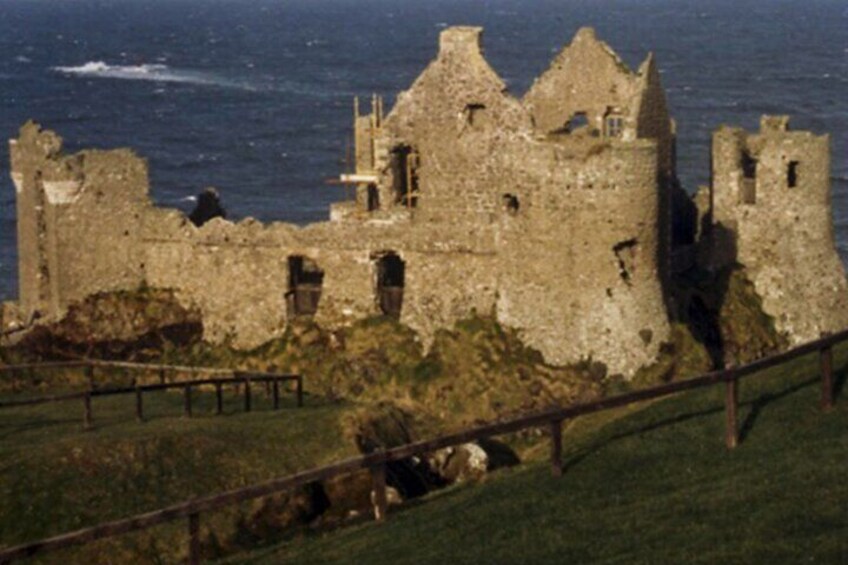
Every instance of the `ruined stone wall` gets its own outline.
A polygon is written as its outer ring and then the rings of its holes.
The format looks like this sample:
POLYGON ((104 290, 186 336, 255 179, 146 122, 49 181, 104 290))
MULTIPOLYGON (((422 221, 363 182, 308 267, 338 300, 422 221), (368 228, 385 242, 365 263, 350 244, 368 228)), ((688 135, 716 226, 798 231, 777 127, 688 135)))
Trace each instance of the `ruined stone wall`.
MULTIPOLYGON (((95 292, 148 286, 172 289, 183 305, 201 310, 206 339, 250 349, 283 333, 294 315, 310 316, 326 327, 338 327, 381 312, 386 307, 378 295, 378 264, 387 255, 404 263, 399 320, 417 331, 426 345, 437 331, 474 312, 494 312, 502 324, 516 329, 551 362, 564 364, 589 358, 606 363, 609 372, 630 376, 654 359, 670 332, 662 285, 668 257, 667 174, 673 173, 673 130, 652 56, 633 74, 590 31, 582 30, 522 103, 507 93, 503 82, 483 59, 479 28, 452 28, 442 32, 438 55, 383 121, 380 102, 374 115, 356 117, 357 161, 358 186, 377 189, 380 201, 375 210, 362 199, 333 207, 330 221, 304 227, 246 219, 235 223, 217 217, 198 228, 178 211, 155 208, 149 203, 146 164, 127 150, 62 155, 60 138, 29 124, 12 144, 13 176, 18 191, 22 305, 25 313, 38 309, 58 316, 69 303, 95 292), (626 121, 617 135, 594 135, 591 131, 550 133, 558 118, 603 98, 603 112, 620 103, 626 121), (320 283, 309 291, 312 311, 292 311, 290 285, 300 257, 321 274, 320 283), (598 66, 579 93, 568 74, 590 64, 598 66), (414 181, 414 205, 400 200, 399 188, 414 181)), ((712 209, 705 217, 709 264, 717 269, 737 261, 746 266, 768 313, 796 343, 848 325, 845 278, 833 246, 827 138, 787 130, 783 119, 767 119, 759 135, 724 127, 714 138, 712 209)))
POLYGON ((762 299, 764 310, 774 318, 778 330, 786 333, 794 344, 818 338, 822 331, 836 331, 848 327, 848 290, 842 265, 835 249, 830 197, 830 157, 828 136, 817 136, 809 132, 789 132, 786 117, 763 117, 760 133, 749 134, 740 129, 723 127, 713 135, 713 172, 711 225, 709 237, 712 267, 717 268, 737 262, 743 265, 762 299))
POLYGON ((338 327, 379 313, 376 291, 376 260, 385 252, 396 252, 406 264, 404 297, 400 320, 420 333, 426 343, 438 328, 450 326, 473 311, 491 311, 494 301, 493 252, 477 236, 469 238, 463 231, 448 231, 437 241, 428 230, 412 225, 396 225, 379 222, 318 223, 302 228, 282 223, 263 224, 250 220, 234 223, 216 219, 198 228, 187 222, 178 212, 158 211, 159 217, 150 217, 145 241, 147 282, 150 286, 176 289, 179 300, 199 308, 203 314, 205 337, 212 341, 230 340, 238 347, 253 347, 282 334, 288 322, 285 294, 289 289, 289 256, 304 256, 315 262, 324 273, 321 295, 314 319, 326 327, 338 327))
POLYGON ((655 358, 659 344, 669 336, 657 274, 657 151, 655 142, 561 135, 554 139, 535 135, 528 109, 507 93, 503 82, 483 58, 479 28, 453 28, 442 32, 438 55, 384 120, 379 107, 374 116, 356 116, 358 172, 373 163, 381 202, 378 209, 352 214, 337 206, 333 220, 301 228, 283 223, 262 224, 250 219, 235 223, 218 218, 197 227, 178 211, 158 209, 149 204, 145 164, 127 151, 84 152, 70 158, 58 157, 49 134, 41 134, 47 153, 23 135, 21 160, 36 159, 23 178, 48 178, 55 183, 40 190, 52 203, 45 208, 44 226, 33 221, 22 226, 39 236, 36 254, 48 266, 47 291, 55 313, 89 293, 141 285, 173 289, 179 301, 203 313, 205 338, 249 349, 282 334, 295 313, 291 309, 291 257, 302 257, 322 272, 317 309, 308 314, 324 326, 335 327, 382 312, 378 292, 378 260, 391 253, 404 262, 403 296, 399 319, 419 333, 426 346, 436 331, 476 312, 495 312, 504 323, 518 330, 553 363, 570 363, 589 357, 606 362, 612 372, 629 374, 655 358), (415 175, 415 207, 399 200, 398 187, 415 175), (397 149, 407 150, 410 161, 399 167, 397 149))
POLYGON ((22 128, 19 138, 12 143, 12 175, 18 190, 20 254, 20 292, 22 308, 29 313, 35 312, 52 317, 60 316, 68 304, 96 292, 137 287, 143 280, 138 243, 141 217, 149 206, 147 199, 148 184, 146 163, 127 150, 82 152, 69 156, 62 154, 62 140, 52 132, 42 132, 36 124, 30 123, 22 128))

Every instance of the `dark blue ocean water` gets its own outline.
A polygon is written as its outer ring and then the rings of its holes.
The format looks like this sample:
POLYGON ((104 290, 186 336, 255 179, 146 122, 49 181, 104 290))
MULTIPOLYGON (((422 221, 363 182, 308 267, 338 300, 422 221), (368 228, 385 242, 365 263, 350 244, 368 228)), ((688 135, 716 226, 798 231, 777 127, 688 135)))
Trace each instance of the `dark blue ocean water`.
MULTIPOLYGON (((435 54, 438 32, 447 25, 484 25, 487 59, 519 96, 580 26, 591 25, 634 68, 651 49, 656 53, 679 134, 679 170, 688 190, 709 182, 709 133, 723 122, 755 129, 762 113, 792 113, 794 127, 832 133, 835 217, 841 252, 848 257, 848 2, 831 0, 191 0, 0 0, 0 137, 12 138, 23 121, 33 118, 63 135, 67 148, 131 146, 150 161, 153 199, 160 204, 190 208, 188 198, 209 184, 220 188, 231 215, 304 222, 326 219, 330 202, 344 198, 344 189, 323 183, 340 172, 351 131, 352 96, 383 93, 389 106, 396 92, 407 87, 435 54)), ((0 298, 16 295, 14 191, 9 179, 7 146, 0 147, 0 298)))

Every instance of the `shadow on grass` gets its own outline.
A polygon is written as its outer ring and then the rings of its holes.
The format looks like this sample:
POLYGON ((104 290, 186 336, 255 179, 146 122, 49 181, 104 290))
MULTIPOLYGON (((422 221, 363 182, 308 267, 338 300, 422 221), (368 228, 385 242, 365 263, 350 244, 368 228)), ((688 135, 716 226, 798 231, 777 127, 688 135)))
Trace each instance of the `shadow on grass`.
POLYGON ((671 418, 667 418, 633 430, 614 435, 602 442, 576 452, 575 455, 564 460, 562 465, 563 473, 565 473, 572 469, 589 457, 593 455, 617 441, 640 435, 652 431, 681 423, 701 417, 717 414, 723 412, 724 408, 717 408, 719 407, 678 415, 671 418))
POLYGON ((767 392, 762 394, 750 403, 750 410, 744 421, 739 429, 738 440, 740 444, 744 442, 753 429, 755 423, 763 408, 776 401, 786 397, 821 381, 816 377, 804 381, 776 393, 767 392))
POLYGON ((80 433, 84 431, 82 417, 76 418, 68 417, 66 418, 55 418, 47 419, 43 418, 36 421, 31 420, 25 421, 7 428, 3 427, 3 433, 0 433, 0 442, 24 432, 29 432, 41 430, 58 426, 78 425, 80 433))
MULTIPOLYGON (((725 411, 724 406, 718 407, 681 414, 642 426, 632 430, 614 435, 599 443, 578 451, 572 456, 563 461, 563 473, 577 466, 584 460, 617 441, 636 436, 698 418, 719 414, 725 411)), ((751 432, 760 414, 764 408, 775 401, 782 399, 801 390, 815 385, 820 382, 820 378, 816 377, 788 387, 776 393, 763 393, 751 402, 740 403, 740 407, 750 406, 750 410, 739 430, 738 440, 741 444, 751 432)), ((843 387, 848 371, 848 367, 839 372, 838 380, 843 387)))
POLYGON ((833 391, 834 402, 836 402, 840 397, 848 380, 848 367, 845 367, 835 372, 834 393, 833 391))

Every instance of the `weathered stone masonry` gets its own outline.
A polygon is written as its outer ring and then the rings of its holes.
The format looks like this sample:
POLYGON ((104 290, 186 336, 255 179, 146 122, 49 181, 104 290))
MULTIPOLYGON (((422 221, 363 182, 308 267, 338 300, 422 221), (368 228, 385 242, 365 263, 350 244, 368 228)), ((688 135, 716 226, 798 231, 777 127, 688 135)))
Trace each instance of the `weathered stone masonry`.
POLYGON ((787 335, 794 344, 819 338, 822 332, 833 332, 848 327, 848 289, 841 262, 835 249, 830 197, 830 160, 829 137, 788 130, 788 116, 771 116, 762 118, 760 133, 750 134, 738 128, 722 127, 714 134, 712 147, 713 163, 713 185, 704 241, 705 255, 701 261, 716 269, 736 261, 743 265, 763 302, 764 311, 774 317, 777 329, 787 335))
MULTIPOLYGON (((149 200, 146 163, 127 150, 62 154, 60 138, 30 122, 11 143, 12 173, 18 193, 20 265, 20 310, 50 319, 61 316, 69 304, 94 292, 150 286, 175 289, 179 299, 203 312, 206 338, 248 348, 282 334, 293 316, 310 316, 332 328, 378 313, 397 316, 429 342, 435 332, 474 312, 494 312, 502 323, 515 328, 553 364, 591 358, 605 362, 611 373, 631 374, 654 359, 670 331, 663 290, 669 255, 669 188, 674 181, 674 131, 652 55, 634 73, 588 29, 581 30, 521 101, 513 97, 482 55, 480 28, 450 28, 441 33, 439 54, 384 117, 381 100, 375 98, 370 115, 355 115, 356 172, 343 179, 357 185, 357 200, 333 205, 330 221, 301 227, 279 222, 263 224, 249 218, 235 224, 217 217, 197 228, 179 211, 154 207, 149 200)), ((822 285, 774 285, 775 277, 793 267, 789 254, 757 262, 763 248, 744 217, 723 199, 733 181, 722 181, 739 162, 733 152, 747 143, 765 164, 772 144, 793 145, 765 132, 763 143, 721 130, 716 137, 716 148, 726 141, 735 149, 717 150, 714 223, 738 234, 736 260, 752 266, 770 314, 785 318, 784 329, 804 333, 845 324, 845 299, 823 299, 822 306, 838 311, 825 322, 808 323, 803 307, 786 307, 782 295, 802 303, 807 291, 844 293, 844 277, 832 246, 832 230, 811 227, 804 244, 817 245, 822 285)), ((799 207, 799 225, 829 217, 826 142, 806 134, 786 134, 815 148, 799 157, 798 188, 786 205, 799 207)), ((777 207, 759 207, 764 227, 777 207)))

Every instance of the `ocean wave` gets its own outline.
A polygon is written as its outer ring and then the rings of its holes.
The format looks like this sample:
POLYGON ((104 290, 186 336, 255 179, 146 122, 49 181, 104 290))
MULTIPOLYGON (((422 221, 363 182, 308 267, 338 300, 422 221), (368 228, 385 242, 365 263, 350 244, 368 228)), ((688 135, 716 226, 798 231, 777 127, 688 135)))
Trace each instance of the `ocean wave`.
POLYGON ((251 84, 222 78, 205 72, 175 69, 163 64, 119 65, 111 65, 101 61, 89 61, 82 65, 76 66, 55 66, 50 69, 66 75, 127 80, 144 80, 158 82, 185 83, 228 88, 237 88, 247 90, 255 90, 251 84))

